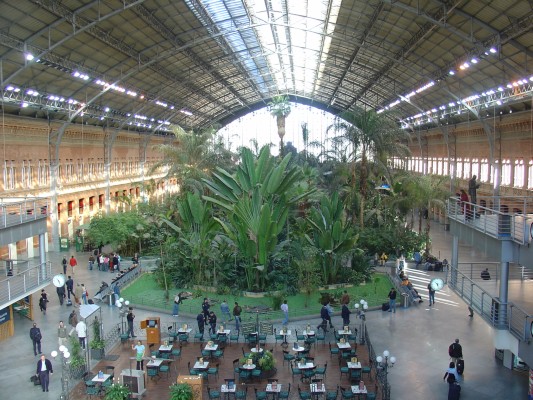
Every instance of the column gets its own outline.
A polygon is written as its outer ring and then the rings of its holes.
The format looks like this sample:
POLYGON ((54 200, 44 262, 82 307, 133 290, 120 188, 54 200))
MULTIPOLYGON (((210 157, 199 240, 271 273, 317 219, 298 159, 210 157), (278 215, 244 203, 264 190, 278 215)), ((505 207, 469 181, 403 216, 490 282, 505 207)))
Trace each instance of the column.
POLYGON ((46 262, 45 241, 45 235, 46 234, 43 233, 39 234, 39 252, 41 275, 41 279, 47 277, 47 267, 46 262))
POLYGON ((513 248, 512 250, 513 243, 509 240, 505 240, 501 242, 501 251, 500 272, 499 295, 499 301, 500 301, 498 317, 498 324, 507 324, 507 316, 508 294, 509 268, 509 262, 512 258, 513 248))
POLYGON ((14 243, 12 243, 8 244, 8 258, 12 260, 16 260, 18 259, 17 246, 16 242, 14 243))
POLYGON ((451 267, 450 274, 450 283, 453 288, 457 285, 457 278, 458 256, 458 250, 459 246, 458 241, 458 236, 454 235, 452 237, 452 250, 450 266, 451 267))
POLYGON ((29 237, 31 238, 26 238, 27 257, 29 259, 34 258, 34 256, 33 237, 29 237))

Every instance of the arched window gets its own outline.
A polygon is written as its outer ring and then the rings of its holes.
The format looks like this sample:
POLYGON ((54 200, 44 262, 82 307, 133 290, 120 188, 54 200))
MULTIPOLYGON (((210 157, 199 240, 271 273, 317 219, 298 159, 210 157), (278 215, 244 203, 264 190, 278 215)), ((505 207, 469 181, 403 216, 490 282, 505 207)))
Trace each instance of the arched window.
POLYGON ((509 159, 503 159, 502 162, 501 172, 502 174, 501 184, 506 186, 510 186, 511 184, 511 163, 509 159))
POLYGON ((477 158, 473 158, 471 164, 471 176, 476 175, 478 178, 480 174, 479 169, 479 161, 477 158))
POLYGON ((479 180, 482 182, 488 182, 489 178, 489 169, 488 160, 486 159, 481 159, 481 162, 479 180))
POLYGON ((461 158, 457 158, 456 165, 456 172, 455 177, 458 178, 462 178, 463 174, 463 162, 461 158))
POLYGON ((465 179, 470 179, 472 175, 471 172, 471 166, 470 159, 466 158, 464 159, 463 160, 463 174, 462 178, 465 179))
POLYGON ((524 186, 525 175, 523 174, 525 173, 524 160, 522 159, 517 159, 519 160, 515 160, 514 171, 514 179, 513 186, 517 188, 523 188, 524 186))

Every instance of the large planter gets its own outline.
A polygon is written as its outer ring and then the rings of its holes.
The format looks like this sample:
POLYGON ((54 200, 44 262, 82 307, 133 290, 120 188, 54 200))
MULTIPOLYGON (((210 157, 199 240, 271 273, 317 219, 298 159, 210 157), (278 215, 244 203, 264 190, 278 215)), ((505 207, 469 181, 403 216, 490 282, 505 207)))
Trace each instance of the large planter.
POLYGON ((262 370, 261 375, 262 378, 265 379, 269 379, 275 376, 277 372, 277 369, 274 367, 273 369, 267 370, 262 370))
POLYGON ((103 349, 91 349, 91 358, 95 360, 102 360, 105 356, 105 350, 103 349))
POLYGON ((70 377, 73 379, 81 379, 86 371, 86 368, 84 364, 83 366, 75 367, 70 366, 70 370, 69 368, 70 373, 70 377))

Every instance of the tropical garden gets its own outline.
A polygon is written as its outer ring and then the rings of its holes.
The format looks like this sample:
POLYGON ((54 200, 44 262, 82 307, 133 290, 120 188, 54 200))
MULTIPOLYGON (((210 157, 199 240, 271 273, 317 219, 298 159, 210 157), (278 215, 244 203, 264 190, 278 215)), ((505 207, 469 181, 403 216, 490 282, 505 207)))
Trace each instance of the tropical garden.
POLYGON ((285 296, 301 292, 311 293, 317 288, 341 283, 356 285, 373 281, 373 254, 408 255, 419 249, 431 250, 428 235, 431 225, 429 218, 422 227, 423 210, 442 207, 446 194, 441 181, 434 177, 410 175, 392 168, 389 159, 409 157, 406 134, 387 116, 370 111, 344 112, 328 130, 332 138, 326 143, 309 143, 307 125, 301 124, 305 148, 300 150, 284 144, 285 126, 284 119, 291 112, 287 97, 272 99, 269 109, 278 126, 280 155, 274 156, 269 147, 241 147, 237 153, 230 152, 218 137, 216 128, 198 132, 176 131, 176 142, 158 147, 164 159, 153 168, 165 168, 168 177, 176 178, 182 191, 161 201, 140 203, 134 211, 93 217, 88 235, 93 243, 110 244, 125 256, 137 252, 144 256, 151 255, 160 258, 160 266, 150 279, 166 291, 182 288, 214 287, 221 294, 240 294, 244 292, 282 292, 285 296))

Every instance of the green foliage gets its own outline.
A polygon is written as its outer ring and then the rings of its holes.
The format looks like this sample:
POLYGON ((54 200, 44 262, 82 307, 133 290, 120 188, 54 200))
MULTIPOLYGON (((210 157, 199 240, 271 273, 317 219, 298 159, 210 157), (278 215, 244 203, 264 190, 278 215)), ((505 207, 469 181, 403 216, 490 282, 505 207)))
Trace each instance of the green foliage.
POLYGON ((70 362, 70 368, 77 369, 82 368, 80 367, 85 367, 85 358, 82 354, 81 350, 81 346, 78 339, 76 335, 70 337, 70 355, 71 353, 70 362))
POLYGON ((270 351, 267 350, 263 351, 263 355, 260 357, 258 362, 261 369, 261 370, 265 371, 269 371, 275 368, 276 361, 273 355, 270 351))
POLYGON ((104 400, 126 400, 128 399, 131 392, 129 388, 127 386, 120 384, 112 384, 112 385, 106 388, 105 397, 104 395, 104 400))
POLYGON ((105 342, 101 337, 100 322, 98 318, 96 317, 93 322, 92 325, 92 330, 93 332, 92 339, 89 344, 90 349, 104 349, 105 347, 105 342))
POLYGON ((193 400, 193 391, 191 385, 184 383, 179 383, 169 386, 169 400, 193 400))
POLYGON ((105 245, 110 244, 115 247, 119 245, 127 246, 128 242, 133 242, 134 246, 138 241, 130 234, 136 231, 137 227, 145 225, 144 219, 135 212, 125 212, 127 213, 100 214, 91 219, 90 228, 87 232, 88 239, 97 246, 101 244, 105 245))

